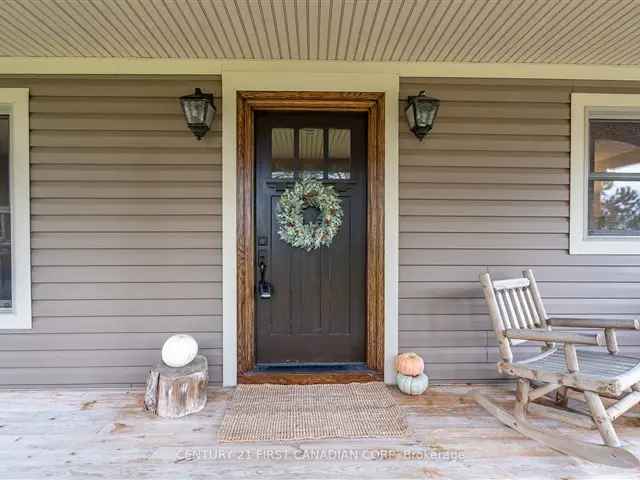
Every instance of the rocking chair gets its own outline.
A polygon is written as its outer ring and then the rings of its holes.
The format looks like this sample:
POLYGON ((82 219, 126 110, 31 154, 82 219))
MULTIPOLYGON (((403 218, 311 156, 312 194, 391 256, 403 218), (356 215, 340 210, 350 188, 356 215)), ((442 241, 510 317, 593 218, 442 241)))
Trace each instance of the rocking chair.
POLYGON ((640 461, 633 454, 622 447, 612 423, 640 401, 640 359, 618 355, 617 329, 640 330, 640 320, 633 319, 556 318, 547 316, 532 270, 526 270, 521 278, 493 281, 488 273, 482 274, 480 279, 498 341, 500 357, 498 371, 517 378, 516 397, 513 415, 496 405, 478 391, 472 393, 475 400, 505 425, 560 452, 596 463, 628 468, 640 468, 640 461), (586 442, 553 432, 548 432, 535 428, 526 418, 527 411, 542 416, 585 428, 597 428, 605 445, 586 442), (544 342, 540 353, 522 360, 514 360, 512 347, 527 341, 544 342), (569 391, 587 404, 586 412, 566 409, 569 391), (578 333, 574 331, 555 331, 552 327, 603 329, 604 333, 578 333), (532 402, 555 392, 554 407, 532 402), (608 351, 576 350, 577 345, 606 347, 608 351), (606 409, 603 398, 611 404, 606 409))

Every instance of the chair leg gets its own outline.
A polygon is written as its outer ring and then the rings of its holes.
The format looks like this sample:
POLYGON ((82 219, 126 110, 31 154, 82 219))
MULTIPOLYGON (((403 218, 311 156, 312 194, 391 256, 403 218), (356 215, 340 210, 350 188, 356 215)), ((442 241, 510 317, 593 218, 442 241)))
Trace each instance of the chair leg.
POLYGON ((591 412, 593 420, 597 427, 605 444, 612 447, 619 447, 621 444, 613 426, 613 424, 603 405, 601 398, 596 393, 585 391, 584 394, 585 398, 591 412))
POLYGON ((517 419, 518 418, 524 419, 526 415, 526 412, 529 399, 530 381, 526 379, 518 379, 516 389, 516 402, 514 406, 514 413, 517 419))
POLYGON ((556 395, 555 402, 558 406, 565 407, 565 409, 568 405, 568 391, 567 387, 561 387, 556 391, 556 395))

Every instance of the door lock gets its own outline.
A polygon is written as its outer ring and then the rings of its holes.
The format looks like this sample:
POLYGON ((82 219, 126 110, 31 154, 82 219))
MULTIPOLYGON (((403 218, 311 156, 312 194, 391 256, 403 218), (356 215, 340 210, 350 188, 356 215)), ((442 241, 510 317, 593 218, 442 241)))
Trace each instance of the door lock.
POLYGON ((265 262, 264 257, 261 256, 259 260, 260 279, 258 283, 258 294, 260 298, 264 299, 268 299, 272 297, 273 292, 273 288, 272 284, 265 280, 265 275, 267 266, 265 262))

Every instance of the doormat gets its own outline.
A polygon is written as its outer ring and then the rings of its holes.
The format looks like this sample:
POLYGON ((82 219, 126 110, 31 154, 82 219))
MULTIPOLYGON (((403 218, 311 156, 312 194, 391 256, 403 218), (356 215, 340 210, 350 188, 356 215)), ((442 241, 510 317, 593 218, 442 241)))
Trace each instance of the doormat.
POLYGON ((223 442, 281 441, 292 440, 311 440, 335 438, 379 438, 402 437, 407 434, 407 423, 399 406, 386 386, 380 382, 365 383, 300 385, 284 385, 264 384, 260 385, 242 384, 237 387, 227 409, 218 433, 218 439, 223 442))

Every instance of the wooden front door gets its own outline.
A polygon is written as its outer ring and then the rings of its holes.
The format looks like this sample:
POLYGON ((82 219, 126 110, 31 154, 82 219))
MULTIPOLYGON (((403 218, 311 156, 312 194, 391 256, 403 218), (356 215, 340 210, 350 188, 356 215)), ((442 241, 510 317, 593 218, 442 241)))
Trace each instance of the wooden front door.
MULTIPOLYGON (((366 297, 367 163, 367 114, 351 112, 263 112, 255 112, 255 201, 256 359, 258 363, 332 363, 365 362, 366 297), (334 186, 341 199, 345 218, 331 245, 310 252, 288 245, 278 235, 279 224, 276 216, 280 195, 305 175, 334 186), (271 297, 262 296, 256 285, 262 276, 272 287, 271 297)), ((313 221, 318 212, 309 208, 305 213, 305 221, 313 221)))

